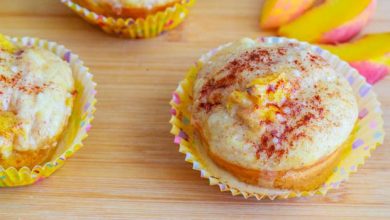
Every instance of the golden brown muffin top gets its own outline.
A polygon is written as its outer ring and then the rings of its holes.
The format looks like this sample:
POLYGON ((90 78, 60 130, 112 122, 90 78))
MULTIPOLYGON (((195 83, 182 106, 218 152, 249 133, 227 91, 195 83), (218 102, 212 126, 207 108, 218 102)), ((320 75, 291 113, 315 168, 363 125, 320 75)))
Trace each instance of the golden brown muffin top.
POLYGON ((307 50, 300 49, 297 44, 284 44, 270 45, 247 39, 243 39, 224 48, 206 61, 198 75, 194 88, 193 123, 200 125, 209 146, 209 150, 223 159, 232 163, 251 169, 282 170, 302 167, 312 164, 335 151, 349 136, 357 117, 357 104, 351 88, 345 79, 331 68, 327 61, 321 57, 307 50))

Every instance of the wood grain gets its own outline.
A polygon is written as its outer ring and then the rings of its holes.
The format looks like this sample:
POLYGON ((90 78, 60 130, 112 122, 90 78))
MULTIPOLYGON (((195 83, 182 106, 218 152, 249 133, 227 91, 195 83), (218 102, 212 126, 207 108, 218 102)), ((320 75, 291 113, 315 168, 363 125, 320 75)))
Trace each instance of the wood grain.
MULTIPOLYGON (((90 68, 98 85, 98 100, 96 116, 90 135, 83 148, 50 178, 35 185, 27 187, 0 189, 0 219, 159 219, 262 219, 313 219, 314 215, 321 219, 390 219, 390 151, 387 137, 384 145, 378 148, 362 168, 337 190, 332 191, 325 197, 320 196, 287 200, 269 201, 246 200, 241 197, 233 197, 227 193, 221 193, 217 187, 208 186, 206 179, 200 179, 198 171, 193 171, 172 141, 172 137, 169 133, 169 102, 172 92, 183 77, 188 67, 202 54, 220 44, 246 36, 251 37, 273 34, 259 31, 258 18, 262 1, 254 0, 198 0, 185 23, 175 30, 157 38, 148 40, 135 40, 119 39, 105 34, 98 29, 89 25, 56 0, 0 0, 0 32, 14 36, 33 36, 51 40, 63 44, 81 57, 90 68)), ((390 1, 380 0, 374 18, 364 32, 377 32, 390 31, 390 1)), ((390 78, 388 77, 373 87, 383 105, 385 122, 390 120, 390 78)), ((386 132, 390 134, 390 126, 385 123, 386 132)))

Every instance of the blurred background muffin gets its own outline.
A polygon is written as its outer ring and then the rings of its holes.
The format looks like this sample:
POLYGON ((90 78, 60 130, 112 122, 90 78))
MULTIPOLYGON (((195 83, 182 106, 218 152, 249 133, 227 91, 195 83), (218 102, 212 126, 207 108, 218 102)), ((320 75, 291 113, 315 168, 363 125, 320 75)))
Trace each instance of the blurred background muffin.
POLYGON ((166 31, 174 29, 177 26, 184 21, 187 16, 189 7, 192 6, 195 0, 62 0, 62 2, 87 21, 98 26, 107 33, 123 37, 134 38, 148 38, 157 36, 166 31))

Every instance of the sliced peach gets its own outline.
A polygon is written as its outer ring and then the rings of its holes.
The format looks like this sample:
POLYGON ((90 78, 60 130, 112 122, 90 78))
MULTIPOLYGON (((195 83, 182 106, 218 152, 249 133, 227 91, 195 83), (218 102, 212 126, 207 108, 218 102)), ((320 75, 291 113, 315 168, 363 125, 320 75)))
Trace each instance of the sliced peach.
POLYGON ((260 17, 260 27, 264 29, 276 28, 282 25, 287 23, 300 15, 305 11, 312 6, 315 1, 316 0, 266 0, 263 5, 262 11, 260 17))
POLYGON ((351 42, 335 45, 319 45, 323 48, 337 55, 342 59, 346 61, 357 61, 366 60, 374 57, 378 57, 390 52, 390 31, 389 33, 385 33, 369 34, 362 37, 361 38, 351 42))
POLYGON ((376 0, 327 0, 320 5, 309 10, 301 16, 289 23, 280 27, 278 33, 281 35, 309 42, 326 43, 338 43, 347 41, 360 32, 360 31, 367 23, 374 11, 376 6, 376 0))
POLYGON ((385 77, 390 71, 390 54, 388 54, 380 59, 376 59, 365 61, 351 62, 350 65, 356 69, 357 69, 359 73, 365 77, 368 83, 373 84, 385 77), (384 63, 379 63, 382 61, 384 63))
POLYGON ((323 48, 337 55, 342 59, 349 62, 351 66, 355 68, 366 78, 368 82, 372 84, 383 78, 385 76, 390 72, 390 31, 389 33, 371 34, 363 37, 355 41, 338 45, 319 45, 323 48))

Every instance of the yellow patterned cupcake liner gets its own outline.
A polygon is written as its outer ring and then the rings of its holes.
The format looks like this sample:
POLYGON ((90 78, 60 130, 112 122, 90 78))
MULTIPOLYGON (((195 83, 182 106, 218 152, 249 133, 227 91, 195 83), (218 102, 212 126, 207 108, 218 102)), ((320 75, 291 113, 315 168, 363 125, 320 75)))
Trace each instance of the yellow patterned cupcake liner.
POLYGON ((29 37, 17 38, 7 38, 11 41, 26 46, 33 46, 46 49, 54 53, 68 63, 71 67, 77 93, 71 115, 67 126, 64 132, 58 142, 57 148, 49 161, 41 165, 37 165, 31 170, 30 168, 26 167, 19 169, 12 167, 5 169, 0 166, 0 187, 8 187, 28 185, 38 182, 48 177, 55 171, 64 165, 65 161, 74 154, 77 150, 83 146, 82 141, 88 136, 87 133, 91 127, 91 123, 95 109, 95 105, 96 101, 95 96, 96 92, 95 88, 96 84, 92 79, 92 75, 84 65, 78 56, 63 46, 56 43, 29 37))
POLYGON ((89 10, 69 0, 60 0, 66 5, 83 18, 90 23, 98 26, 107 33, 135 39, 138 38, 149 38, 157 36, 164 32, 172 29, 181 24, 188 14, 188 8, 194 4, 196 0, 184 0, 167 9, 148 16, 144 18, 135 19, 131 18, 116 18, 103 16, 89 10))
POLYGON ((200 58, 190 69, 173 94, 171 102, 171 116, 170 123, 172 126, 171 133, 175 136, 174 142, 180 146, 179 151, 186 155, 185 160, 193 164, 193 169, 200 171, 202 177, 208 179, 210 185, 218 185, 221 191, 229 191, 234 195, 241 195, 247 198, 254 197, 260 200, 264 198, 268 198, 272 200, 277 198, 282 199, 297 197, 308 196, 318 194, 324 195, 331 189, 338 188, 342 182, 346 181, 351 173, 356 172, 358 167, 364 163, 365 159, 370 156, 370 152, 383 143, 384 138, 383 121, 380 105, 372 88, 358 72, 336 56, 327 51, 304 42, 300 42, 296 40, 278 37, 261 37, 256 40, 266 45, 286 43, 285 42, 297 43, 302 50, 308 50, 321 56, 328 61, 333 68, 340 74, 347 79, 353 90, 358 103, 359 111, 358 121, 357 121, 353 138, 344 154, 342 159, 330 177, 318 189, 311 191, 302 191, 271 189, 264 188, 243 183, 238 180, 230 174, 217 166, 209 159, 199 140, 194 137, 193 130, 190 121, 191 117, 192 93, 193 85, 198 73, 204 64, 218 51, 229 44, 226 44, 212 50, 200 58))

